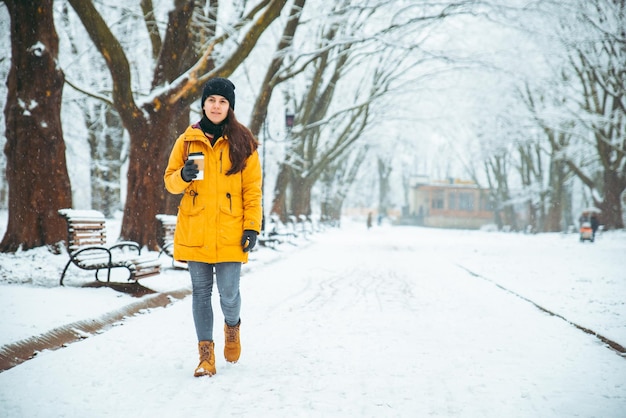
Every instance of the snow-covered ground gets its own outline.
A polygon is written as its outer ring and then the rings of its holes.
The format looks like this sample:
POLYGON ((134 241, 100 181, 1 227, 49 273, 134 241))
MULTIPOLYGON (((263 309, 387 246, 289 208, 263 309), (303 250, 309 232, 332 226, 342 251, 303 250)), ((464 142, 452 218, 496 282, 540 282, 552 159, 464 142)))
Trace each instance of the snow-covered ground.
MULTIPOLYGON (((390 417, 626 417, 626 358, 580 327, 591 330, 626 347, 626 231, 605 232, 595 243, 579 243, 576 235, 552 234, 531 235, 386 226, 365 229, 365 223, 344 222, 343 227, 315 234, 300 246, 285 246, 279 251, 260 248, 245 267, 242 282, 242 355, 238 364, 227 364, 222 355, 221 311, 216 310, 217 375, 209 378, 193 378, 197 355, 190 297, 127 318, 112 328, 61 349, 39 353, 36 357, 0 374, 0 410, 5 417, 47 417, 260 416, 283 417, 337 416, 390 417)), ((97 317, 138 300, 107 288, 80 288, 81 284, 90 281, 93 273, 72 271, 66 287, 58 287, 58 277, 67 257, 41 249, 0 256, 0 344, 5 345, 75 321, 97 317)), ((159 277, 144 279, 143 284, 156 290, 189 289, 187 272, 166 268, 159 277)))

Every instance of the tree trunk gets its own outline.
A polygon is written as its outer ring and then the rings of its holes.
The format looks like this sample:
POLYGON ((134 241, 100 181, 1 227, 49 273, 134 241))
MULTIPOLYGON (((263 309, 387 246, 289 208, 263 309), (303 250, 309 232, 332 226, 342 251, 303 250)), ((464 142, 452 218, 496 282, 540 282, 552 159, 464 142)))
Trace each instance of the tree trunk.
POLYGON ((352 158, 343 160, 331 165, 325 169, 321 177, 322 187, 322 196, 320 220, 327 221, 340 221, 342 210, 345 199, 359 172, 359 168, 365 160, 365 157, 369 150, 369 146, 364 146, 359 148, 352 154, 352 158))
POLYGON ((274 196, 270 213, 277 215, 285 223, 289 214, 287 206, 287 189, 291 181, 292 171, 288 163, 282 163, 279 170, 275 185, 274 196))
MULTIPOLYGON (((120 235, 124 239, 132 240, 153 249, 157 249, 156 234, 156 215, 160 213, 177 213, 166 207, 167 197, 171 196, 164 187, 163 178, 173 143, 177 136, 171 127, 176 125, 174 119, 180 113, 175 109, 169 109, 161 115, 149 117, 150 123, 143 119, 137 118, 132 125, 127 127, 131 138, 129 154, 127 196, 120 235)), ((168 201, 173 203, 180 200, 180 196, 174 196, 168 201)))
POLYGON ((311 192, 314 182, 308 181, 307 179, 297 178, 295 182, 292 182, 293 187, 291 195, 291 202, 292 214, 297 217, 301 215, 309 216, 311 213, 311 192))
MULTIPOLYGON (((168 132, 167 136, 160 142, 163 153, 162 162, 164 163, 162 177, 172 149, 176 139, 182 134, 189 125, 189 121, 177 115, 174 120, 170 120, 167 126, 168 132)), ((161 208, 160 213, 173 215, 177 214, 182 195, 174 195, 165 191, 164 202, 161 208)), ((187 105, 181 114, 189 114, 189 108, 187 105)), ((162 179, 160 188, 163 189, 164 185, 162 179)), ((158 135, 163 135, 163 133, 157 132, 158 135)), ((168 123, 166 120, 162 123, 168 123)), ((157 188, 157 193, 160 191, 157 188)))
POLYGON ((623 229, 624 225, 622 212, 621 197, 626 187, 626 181, 624 181, 616 171, 604 171, 604 185, 605 187, 604 198, 602 202, 595 202, 596 206, 603 211, 600 215, 600 222, 607 229, 623 229))
POLYGON ((379 156, 377 160, 378 168, 379 194, 378 199, 378 211, 379 215, 386 216, 388 215, 389 203, 389 195, 391 190, 390 183, 390 177, 392 169, 391 161, 386 161, 379 156))
POLYGON ((488 179, 489 187, 493 191, 494 203, 496 204, 495 221, 499 229, 508 227, 512 230, 517 230, 517 223, 515 210, 512 204, 508 184, 506 156, 496 156, 491 157, 485 164, 486 175, 488 179))
POLYGON ((557 232, 563 230, 565 226, 562 221, 564 212, 564 207, 568 206, 565 201, 568 196, 565 189, 565 179, 567 175, 566 170, 566 166, 561 160, 556 160, 556 156, 553 156, 550 172, 550 200, 543 232, 557 232))
POLYGON ((67 237, 65 223, 57 213, 58 209, 72 206, 70 182, 66 167, 65 152, 60 116, 62 92, 64 76, 57 63, 58 49, 58 37, 53 23, 53 0, 35 0, 29 1, 5 0, 11 17, 12 63, 7 82, 8 90, 7 102, 5 107, 6 131, 7 180, 9 184, 8 208, 9 212, 7 229, 0 246, 0 251, 7 252, 55 244, 67 237), (26 22, 38 22, 33 25, 26 22))
POLYGON ((120 185, 121 167, 124 162, 122 158, 122 151, 124 147, 124 128, 117 112, 107 104, 99 102, 94 106, 95 110, 94 114, 90 114, 88 109, 84 110, 85 118, 87 122, 91 159, 90 173, 91 177, 91 208, 100 211, 107 217, 112 217, 113 213, 121 208, 121 189, 120 185))

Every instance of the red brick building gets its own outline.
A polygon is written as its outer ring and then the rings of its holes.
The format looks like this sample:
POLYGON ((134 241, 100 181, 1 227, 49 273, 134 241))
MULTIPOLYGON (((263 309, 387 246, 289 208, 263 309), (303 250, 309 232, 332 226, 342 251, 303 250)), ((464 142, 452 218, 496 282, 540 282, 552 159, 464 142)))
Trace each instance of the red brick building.
POLYGON ((409 193, 409 216, 415 224, 431 227, 473 229, 477 229, 485 225, 494 223, 494 212, 489 200, 489 189, 481 189, 474 183, 470 181, 463 181, 456 179, 450 179, 446 181, 431 181, 426 178, 420 177, 413 180, 409 193))

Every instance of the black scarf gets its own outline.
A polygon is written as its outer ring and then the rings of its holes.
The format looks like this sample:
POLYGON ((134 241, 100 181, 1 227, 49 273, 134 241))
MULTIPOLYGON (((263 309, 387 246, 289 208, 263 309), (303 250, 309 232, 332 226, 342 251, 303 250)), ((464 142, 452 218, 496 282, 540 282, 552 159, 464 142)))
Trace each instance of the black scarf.
POLYGON ((213 137, 212 142, 212 146, 218 138, 222 136, 225 123, 226 119, 221 123, 217 125, 213 123, 204 115, 203 116, 199 123, 201 129, 205 134, 209 134, 213 137))

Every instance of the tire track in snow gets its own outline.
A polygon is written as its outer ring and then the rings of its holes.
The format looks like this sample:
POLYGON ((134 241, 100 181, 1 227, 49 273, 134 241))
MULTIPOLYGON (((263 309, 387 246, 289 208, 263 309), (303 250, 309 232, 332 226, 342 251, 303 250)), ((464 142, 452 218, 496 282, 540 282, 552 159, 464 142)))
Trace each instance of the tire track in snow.
POLYGON ((471 276, 479 278, 490 283, 504 291, 517 297, 531 304, 541 311, 562 320, 580 330, 595 337, 605 344, 611 349, 619 354, 621 357, 626 358, 626 348, 620 344, 588 328, 576 323, 553 311, 514 291, 509 289, 495 281, 479 274, 457 263, 457 266, 470 274, 471 276))

